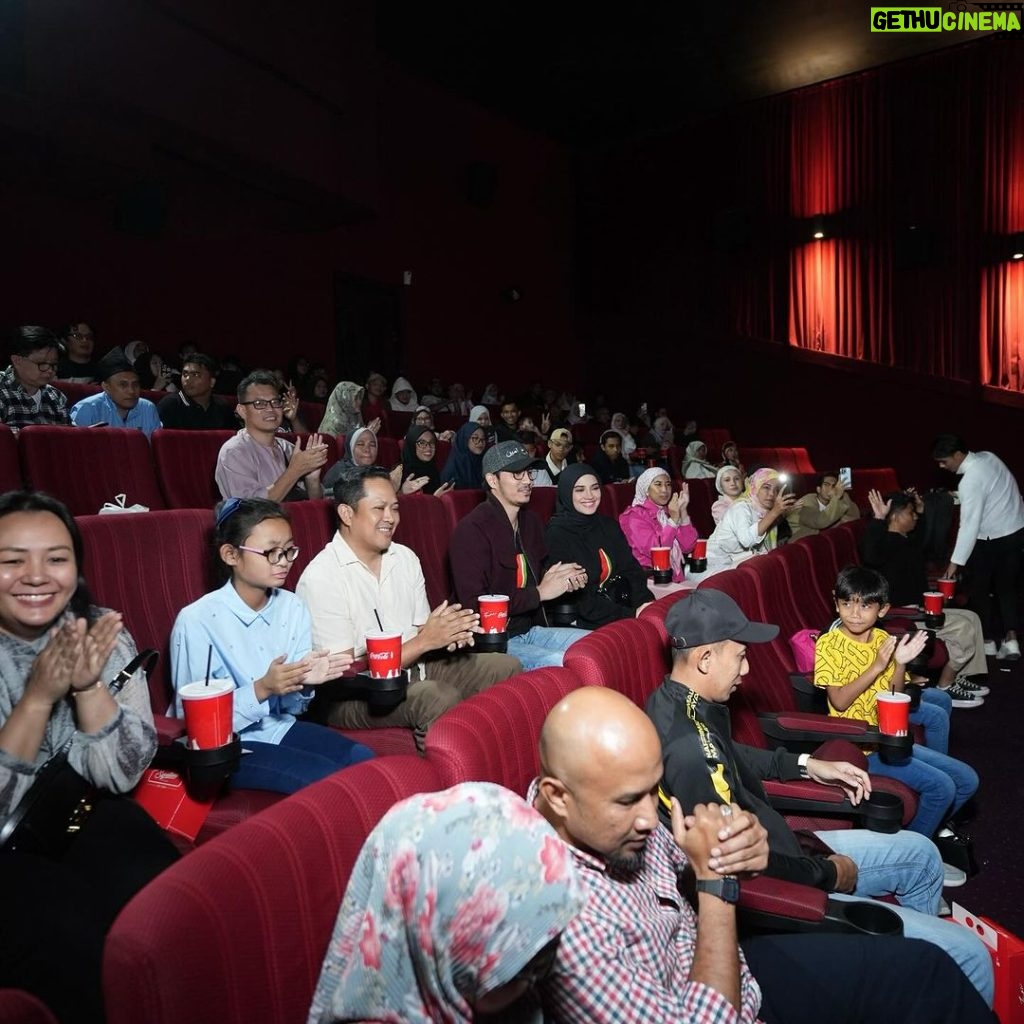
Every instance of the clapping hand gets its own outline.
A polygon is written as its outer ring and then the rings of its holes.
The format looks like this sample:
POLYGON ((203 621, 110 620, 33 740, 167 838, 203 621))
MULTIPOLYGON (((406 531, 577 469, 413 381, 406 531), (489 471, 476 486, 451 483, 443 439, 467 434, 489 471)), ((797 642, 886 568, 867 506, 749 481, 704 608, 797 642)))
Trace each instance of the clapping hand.
POLYGON ((868 495, 868 501, 875 519, 884 520, 887 516, 891 508, 891 499, 888 501, 883 501, 882 494, 875 488, 869 490, 868 495))

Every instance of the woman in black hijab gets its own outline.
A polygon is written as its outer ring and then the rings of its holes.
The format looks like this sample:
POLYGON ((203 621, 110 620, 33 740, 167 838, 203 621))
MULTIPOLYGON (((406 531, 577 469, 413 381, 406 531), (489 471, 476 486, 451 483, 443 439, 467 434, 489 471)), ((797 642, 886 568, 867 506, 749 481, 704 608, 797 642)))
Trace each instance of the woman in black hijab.
POLYGON ((414 424, 409 428, 402 447, 401 460, 403 471, 403 481, 411 478, 416 479, 426 477, 427 481, 421 489, 424 493, 441 495, 452 488, 450 483, 441 483, 440 473, 434 460, 436 453, 437 441, 435 433, 431 427, 414 424))
POLYGON ((482 460, 486 445, 486 429, 474 422, 467 422, 460 427, 456 435, 450 456, 442 473, 442 478, 447 482, 453 483, 455 489, 483 489, 483 479, 482 460))
POLYGON ((633 556, 630 546, 616 520, 598 512, 601 496, 601 484, 593 467, 584 463, 568 466, 559 476, 556 512, 547 526, 545 538, 550 562, 575 562, 586 568, 588 583, 576 595, 577 617, 573 624, 580 628, 595 629, 611 621, 633 617, 655 598, 647 588, 646 573, 633 556))

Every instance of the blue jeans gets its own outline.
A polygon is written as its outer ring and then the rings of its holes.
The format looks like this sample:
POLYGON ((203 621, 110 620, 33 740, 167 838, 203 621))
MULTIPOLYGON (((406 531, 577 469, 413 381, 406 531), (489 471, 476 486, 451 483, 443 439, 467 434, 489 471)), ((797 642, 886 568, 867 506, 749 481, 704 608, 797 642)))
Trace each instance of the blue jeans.
POLYGON ((244 789, 258 789, 290 794, 345 767, 374 757, 373 751, 324 726, 296 721, 287 731, 278 744, 246 740, 244 732, 241 736, 243 749, 251 752, 242 755, 239 768, 231 777, 231 786, 244 789))
POLYGON ((854 895, 831 893, 830 898, 848 900, 892 894, 899 900, 899 905, 885 904, 902 919, 905 937, 926 940, 944 949, 960 967, 988 1005, 992 1005, 994 986, 992 962, 987 948, 977 936, 967 928, 935 916, 938 909, 943 879, 942 864, 936 847, 930 840, 914 832, 902 831, 895 834, 884 834, 862 829, 816 831, 817 836, 836 852, 850 857, 858 866, 858 880, 854 895))
POLYGON ((556 627, 534 626, 524 634, 509 638, 507 645, 507 653, 519 659, 524 671, 545 667, 562 667, 565 650, 590 631, 566 627, 556 627))
POLYGON ((868 755, 868 772, 882 776, 897 779, 916 791, 919 796, 918 811, 906 828, 930 838, 950 815, 958 810, 977 791, 979 780, 975 771, 965 763, 916 743, 909 763, 901 765, 889 765, 884 763, 876 752, 868 755))
POLYGON ((945 692, 937 688, 924 688, 918 709, 910 714, 909 721, 913 724, 921 724, 925 730, 925 743, 931 749, 947 755, 950 726, 950 716, 952 708, 952 698, 945 692))

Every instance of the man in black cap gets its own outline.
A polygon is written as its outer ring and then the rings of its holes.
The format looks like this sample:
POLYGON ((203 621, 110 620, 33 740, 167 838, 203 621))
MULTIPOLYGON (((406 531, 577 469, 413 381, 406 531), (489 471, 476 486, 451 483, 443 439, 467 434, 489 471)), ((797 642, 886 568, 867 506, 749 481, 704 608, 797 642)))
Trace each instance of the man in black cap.
POLYGON ((134 428, 141 430, 149 437, 161 424, 156 406, 150 401, 140 397, 139 376, 120 348, 114 348, 97 363, 98 376, 101 382, 101 392, 83 399, 74 405, 70 412, 71 422, 77 426, 101 426, 134 428))
POLYGON ((518 658, 525 670, 561 665, 565 650, 587 631, 550 626, 542 604, 586 586, 587 572, 577 563, 556 563, 549 566, 543 526, 538 516, 528 509, 534 483, 534 460, 518 441, 503 441, 486 451, 482 466, 485 484, 489 489, 488 498, 460 520, 452 534, 449 554, 457 601, 464 607, 477 611, 480 595, 500 594, 509 596, 508 653, 518 658))
POLYGON ((817 887, 840 899, 894 894, 900 903, 890 908, 901 917, 905 936, 930 941, 947 951, 990 1006, 993 995, 992 962, 984 945, 967 929, 937 917, 944 875, 937 848, 925 836, 904 830, 894 835, 859 829, 817 831, 810 840, 817 849, 806 850, 781 816, 769 803, 761 782, 766 779, 791 780, 806 778, 845 789, 854 804, 872 792, 868 773, 849 763, 750 747, 733 741, 727 702, 748 671, 746 644, 772 641, 779 631, 777 626, 749 621, 729 595, 704 587, 673 605, 665 621, 674 655, 671 675, 649 698, 646 709, 662 742, 664 772, 661 787, 664 798, 677 797, 684 811, 697 804, 734 803, 755 815, 768 832, 769 856, 766 875, 817 887))

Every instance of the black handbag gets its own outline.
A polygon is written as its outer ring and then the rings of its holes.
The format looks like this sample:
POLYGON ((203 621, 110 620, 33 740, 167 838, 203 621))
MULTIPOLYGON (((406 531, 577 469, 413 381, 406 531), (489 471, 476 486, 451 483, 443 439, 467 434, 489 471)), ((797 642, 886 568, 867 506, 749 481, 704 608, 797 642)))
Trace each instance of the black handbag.
MULTIPOLYGON (((85 779, 68 763, 68 755, 74 735, 39 770, 33 783, 0 828, 0 851, 26 852, 58 859, 65 853, 88 819, 97 801, 113 796, 85 779)), ((145 665, 147 672, 159 654, 154 649, 146 649, 129 662, 107 687, 115 696, 137 669, 145 665)))
POLYGON ((598 589, 598 593, 615 604, 629 608, 633 606, 631 587, 628 580, 620 574, 615 574, 607 579, 598 589))

